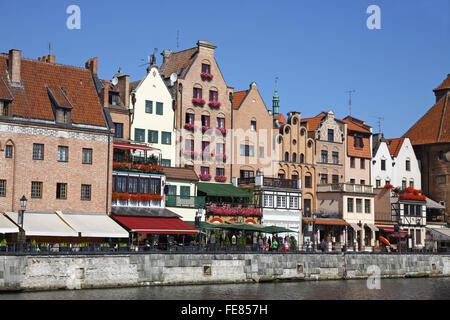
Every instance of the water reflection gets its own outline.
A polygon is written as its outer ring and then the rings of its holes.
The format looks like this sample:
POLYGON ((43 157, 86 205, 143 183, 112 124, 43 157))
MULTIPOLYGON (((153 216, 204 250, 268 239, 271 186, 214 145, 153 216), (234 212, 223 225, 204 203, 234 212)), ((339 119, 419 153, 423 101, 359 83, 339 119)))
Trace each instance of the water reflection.
POLYGON ((310 300, 376 300, 450 300, 450 278, 420 278, 418 279, 381 279, 381 290, 369 290, 366 285, 366 280, 326 281, 282 282, 275 283, 243 284, 202 285, 194 286, 175 286, 110 289, 91 289, 87 290, 35 292, 23 293, 7 293, 0 294, 0 299, 5 300, 188 300, 301 300, 305 299, 310 300))

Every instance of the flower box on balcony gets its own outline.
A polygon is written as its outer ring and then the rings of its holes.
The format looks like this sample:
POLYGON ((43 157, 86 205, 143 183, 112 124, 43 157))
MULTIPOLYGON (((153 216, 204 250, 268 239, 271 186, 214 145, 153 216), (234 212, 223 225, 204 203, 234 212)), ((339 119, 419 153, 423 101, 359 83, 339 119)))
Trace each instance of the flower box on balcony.
POLYGON ((221 105, 221 103, 217 101, 211 101, 207 104, 211 107, 214 108, 219 108, 221 105))
POLYGON ((209 126, 202 126, 202 132, 204 133, 211 129, 209 126))
POLYGON ((218 175, 219 176, 215 176, 215 181, 218 182, 224 182, 228 179, 227 178, 226 176, 218 175))
POLYGON ((209 214, 219 215, 226 216, 232 216, 257 217, 261 217, 262 215, 261 209, 257 208, 232 207, 222 206, 223 207, 218 207, 214 205, 211 205, 206 207, 206 213, 209 214))
POLYGON ((129 163, 121 162, 114 162, 113 165, 113 169, 116 170, 120 170, 131 171, 129 170, 135 171, 133 170, 139 171, 153 173, 160 173, 163 171, 163 167, 158 165, 144 164, 129 163))
POLYGON ((193 98, 192 101, 192 103, 196 105, 200 105, 202 106, 206 103, 205 100, 204 100, 200 98, 193 98))
POLYGON ((184 125, 184 128, 187 130, 193 131, 198 127, 193 124, 187 123, 184 125))
POLYGON ((226 128, 222 128, 220 127, 216 129, 218 130, 224 135, 228 134, 227 133, 227 129, 226 128))
POLYGON ((202 79, 205 80, 212 80, 214 76, 213 75, 213 74, 206 72, 202 72, 201 75, 202 79))
POLYGON ((387 184, 383 187, 386 189, 393 189, 394 188, 392 184, 387 184))
POLYGON ((200 174, 200 180, 205 181, 210 181, 211 179, 211 175, 209 174, 200 174))

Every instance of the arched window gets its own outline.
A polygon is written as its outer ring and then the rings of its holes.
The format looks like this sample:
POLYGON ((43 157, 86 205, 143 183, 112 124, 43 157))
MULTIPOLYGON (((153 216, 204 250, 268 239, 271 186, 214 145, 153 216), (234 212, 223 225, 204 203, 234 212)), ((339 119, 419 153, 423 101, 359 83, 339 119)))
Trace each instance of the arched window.
POLYGON ((284 159, 287 163, 289 160, 289 152, 285 152, 285 156, 284 159))
POLYGON ((294 153, 292 155, 292 162, 297 162, 297 155, 298 154, 294 153))
POLYGON ((302 163, 304 163, 304 155, 305 154, 301 153, 299 158, 299 162, 302 163))

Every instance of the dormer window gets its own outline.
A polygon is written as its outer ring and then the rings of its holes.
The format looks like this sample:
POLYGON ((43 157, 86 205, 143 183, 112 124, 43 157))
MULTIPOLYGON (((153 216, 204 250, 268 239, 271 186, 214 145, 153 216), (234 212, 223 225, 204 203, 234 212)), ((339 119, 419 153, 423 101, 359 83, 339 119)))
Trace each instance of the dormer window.
POLYGON ((119 94, 116 92, 109 92, 109 104, 115 106, 120 106, 119 99, 119 94))
POLYGON ((71 110, 69 109, 61 108, 57 108, 56 113, 56 122, 61 123, 69 124, 71 121, 71 110))
POLYGON ((11 116, 11 102, 6 100, 0 100, 0 116, 2 116, 6 117, 11 116))

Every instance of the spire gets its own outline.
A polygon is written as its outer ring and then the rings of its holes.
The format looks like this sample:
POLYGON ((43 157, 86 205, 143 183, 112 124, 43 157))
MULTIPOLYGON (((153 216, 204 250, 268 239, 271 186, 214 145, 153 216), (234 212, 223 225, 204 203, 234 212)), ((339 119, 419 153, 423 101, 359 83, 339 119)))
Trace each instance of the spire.
POLYGON ((273 102, 272 109, 273 117, 276 117, 279 113, 279 99, 277 87, 278 87, 278 77, 276 77, 275 80, 275 89, 272 102, 273 102))

